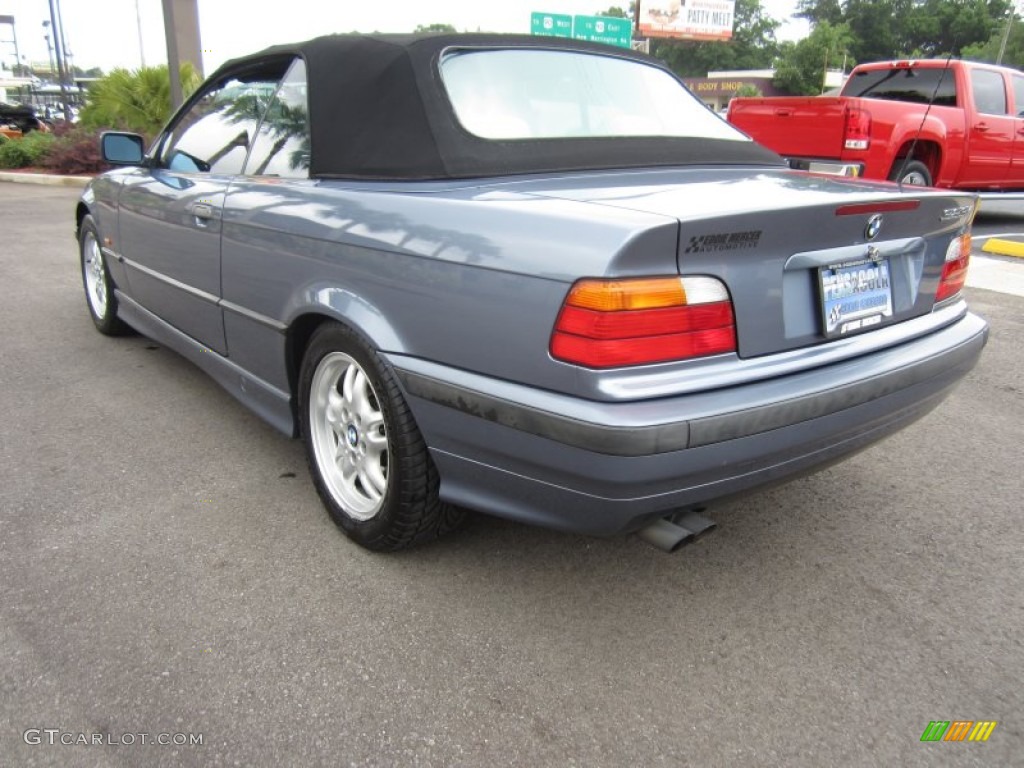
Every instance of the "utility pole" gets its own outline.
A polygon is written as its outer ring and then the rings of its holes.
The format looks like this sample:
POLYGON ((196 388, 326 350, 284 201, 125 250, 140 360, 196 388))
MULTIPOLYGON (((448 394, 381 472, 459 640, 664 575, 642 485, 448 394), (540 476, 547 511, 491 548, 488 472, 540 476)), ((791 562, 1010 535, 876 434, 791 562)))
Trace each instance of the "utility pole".
POLYGON ((67 76, 61 43, 62 35, 58 26, 58 15, 55 9, 54 0, 49 0, 49 7, 51 19, 51 28, 53 35, 57 65, 59 82, 62 98, 62 105, 65 120, 70 123, 72 118, 69 100, 69 93, 67 83, 67 76))
POLYGON ((44 31, 44 38, 47 46, 49 66, 49 72, 51 77, 57 72, 56 63, 55 65, 53 47, 51 42, 50 27, 52 22, 44 20, 42 24, 44 31))
POLYGON ((169 72, 172 109, 176 109, 184 102, 180 78, 180 66, 183 61, 190 62, 198 73, 202 76, 202 61, 197 0, 162 0, 169 72))
POLYGON ((1012 24, 1016 11, 1016 2, 1010 7, 997 58, 996 64, 1001 66, 1003 57, 1005 53, 1012 24))
MULTIPOLYGON (((16 27, 12 17, 12 21, 11 25, 16 66, 22 66, 21 58, 17 38, 16 27)), ((24 71, 22 71, 22 75, 24 75, 24 71)), ((17 70, 15 72, 17 75, 17 70)))
POLYGON ((139 48, 141 68, 145 68, 146 64, 144 50, 142 28, 139 0, 135 0, 135 6, 137 22, 137 28, 139 48))

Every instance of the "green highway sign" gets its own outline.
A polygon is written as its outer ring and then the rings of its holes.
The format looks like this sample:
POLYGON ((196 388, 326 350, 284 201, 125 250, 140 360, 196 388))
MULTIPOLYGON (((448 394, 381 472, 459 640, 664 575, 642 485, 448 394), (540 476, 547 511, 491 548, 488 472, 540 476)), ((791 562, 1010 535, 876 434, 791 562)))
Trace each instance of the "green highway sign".
POLYGON ((628 48, 631 48, 632 28, 632 21, 628 19, 612 17, 557 14, 538 12, 531 12, 531 34, 536 35, 572 38, 628 48))
POLYGON ((560 14, 553 14, 538 12, 531 12, 531 34, 536 35, 562 37, 568 38, 572 37, 573 27, 573 19, 570 15, 560 14))
POLYGON ((623 47, 630 48, 632 35, 632 21, 629 19, 599 16, 588 16, 576 15, 573 20, 573 38, 588 41, 623 47))

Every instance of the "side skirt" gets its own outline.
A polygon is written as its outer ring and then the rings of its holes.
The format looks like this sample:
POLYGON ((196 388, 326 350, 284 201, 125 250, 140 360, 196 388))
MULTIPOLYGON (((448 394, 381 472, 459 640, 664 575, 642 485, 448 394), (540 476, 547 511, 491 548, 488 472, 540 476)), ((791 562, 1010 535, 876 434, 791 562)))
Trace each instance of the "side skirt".
POLYGON ((289 393, 280 390, 191 338, 142 307, 121 291, 114 289, 118 304, 118 316, 142 334, 160 343, 184 357, 205 372, 234 397, 274 427, 290 437, 298 436, 289 393))

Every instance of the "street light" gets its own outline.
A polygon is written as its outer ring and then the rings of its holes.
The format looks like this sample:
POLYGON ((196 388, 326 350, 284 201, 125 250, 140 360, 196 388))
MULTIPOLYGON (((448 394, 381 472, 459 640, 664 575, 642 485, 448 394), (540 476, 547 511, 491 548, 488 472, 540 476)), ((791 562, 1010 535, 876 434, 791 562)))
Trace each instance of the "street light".
POLYGON ((54 62, 53 49, 50 36, 50 21, 44 20, 42 24, 44 31, 44 40, 45 38, 48 53, 49 67, 49 72, 51 80, 56 71, 56 67, 54 62))

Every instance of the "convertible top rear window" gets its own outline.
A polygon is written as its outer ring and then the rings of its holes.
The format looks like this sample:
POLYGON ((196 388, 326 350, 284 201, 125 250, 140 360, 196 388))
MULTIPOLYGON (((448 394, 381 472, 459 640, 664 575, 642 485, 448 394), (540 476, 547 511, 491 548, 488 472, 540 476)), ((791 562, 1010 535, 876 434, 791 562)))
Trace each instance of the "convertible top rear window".
POLYGON ((702 105, 670 73, 658 68, 627 59, 569 51, 510 49, 458 51, 445 56, 441 63, 441 76, 460 123, 468 132, 486 139, 569 138, 631 136, 662 136, 695 137, 743 141, 749 140, 702 105))

